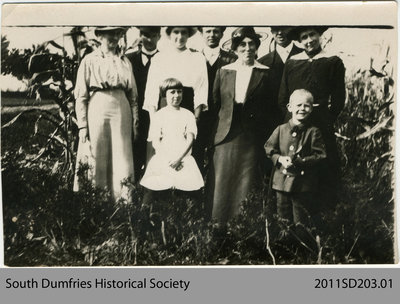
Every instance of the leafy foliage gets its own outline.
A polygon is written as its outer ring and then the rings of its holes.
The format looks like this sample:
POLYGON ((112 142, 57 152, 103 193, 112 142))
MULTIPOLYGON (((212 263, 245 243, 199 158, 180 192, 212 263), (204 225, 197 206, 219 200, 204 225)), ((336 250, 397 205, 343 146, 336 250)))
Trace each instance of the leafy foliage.
POLYGON ((47 111, 42 109, 32 109, 21 112, 1 127, 3 129, 12 128, 15 123, 19 120, 34 115, 36 116, 34 131, 33 135, 38 135, 47 138, 38 153, 38 159, 56 146, 60 147, 62 151, 57 160, 63 163, 64 174, 73 174, 74 156, 76 142, 77 126, 73 106, 74 102, 73 89, 81 52, 92 50, 92 46, 86 43, 81 43, 85 40, 85 36, 80 27, 74 27, 68 35, 73 40, 75 48, 75 53, 72 57, 68 56, 66 50, 54 41, 47 41, 39 45, 23 51, 14 49, 8 52, 6 37, 2 38, 3 51, 6 55, 2 60, 2 73, 16 76, 18 79, 29 78, 29 90, 28 95, 35 98, 39 103, 43 97, 53 100, 58 107, 58 112, 47 111), (51 46, 59 50, 62 54, 49 52, 48 46, 51 46), (47 121, 45 132, 40 131, 41 121, 47 121))
MULTIPOLYGON (((354 218, 353 236, 354 242, 354 250, 358 250, 360 260, 367 263, 379 263, 381 258, 384 257, 389 260, 393 257, 393 250, 392 246, 394 238, 393 214, 394 210, 394 152, 392 142, 394 131, 394 95, 395 89, 392 70, 387 60, 379 72, 372 68, 372 58, 370 71, 357 71, 348 76, 347 83, 348 98, 345 109, 341 114, 337 124, 339 132, 339 144, 343 161, 345 191, 343 196, 346 204, 342 206, 342 212, 351 212, 354 218)), ((389 54, 389 47, 384 53, 389 54)))

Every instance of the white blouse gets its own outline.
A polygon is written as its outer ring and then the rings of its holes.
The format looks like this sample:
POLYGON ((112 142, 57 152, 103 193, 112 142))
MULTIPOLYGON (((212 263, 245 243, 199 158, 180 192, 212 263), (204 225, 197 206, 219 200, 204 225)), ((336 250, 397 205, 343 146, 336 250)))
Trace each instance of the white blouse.
POLYGON ((87 127, 87 115, 88 105, 91 95, 97 90, 120 89, 125 90, 127 98, 135 113, 137 110, 137 88, 130 61, 124 56, 105 56, 101 50, 97 49, 83 58, 78 70, 76 83, 74 91, 76 112, 77 119, 79 128, 87 127))
POLYGON ((224 69, 236 70, 235 93, 235 103, 244 103, 245 101, 247 91, 250 81, 253 68, 268 69, 268 67, 263 65, 256 61, 255 61, 254 65, 250 66, 242 65, 238 60, 233 63, 227 65, 221 68, 224 69))
POLYGON ((158 109, 160 86, 165 79, 170 78, 175 78, 182 82, 183 86, 193 88, 194 92, 194 110, 201 105, 203 105, 203 110, 207 110, 208 86, 208 79, 206 61, 202 53, 186 49, 185 51, 179 52, 175 50, 165 51, 156 54, 153 58, 149 70, 146 86, 144 103, 143 108, 151 113, 158 109))

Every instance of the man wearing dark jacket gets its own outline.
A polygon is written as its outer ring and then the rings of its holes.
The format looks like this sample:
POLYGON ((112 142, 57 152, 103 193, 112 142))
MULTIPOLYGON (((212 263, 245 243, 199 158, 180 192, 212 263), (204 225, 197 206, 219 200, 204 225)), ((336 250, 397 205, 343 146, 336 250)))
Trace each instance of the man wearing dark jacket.
MULTIPOLYGON (((146 86, 147 77, 152 57, 158 52, 157 45, 160 38, 160 31, 161 27, 151 26, 145 27, 138 27, 140 34, 140 40, 139 50, 129 54, 127 56, 132 64, 134 76, 136 81, 138 93, 139 119, 139 133, 133 147, 135 175, 135 180, 139 180, 142 176, 144 172, 144 168, 148 160, 147 154, 151 155, 147 148, 147 139, 150 121, 148 112, 142 109, 144 100, 144 94, 146 86)), ((153 148, 149 146, 149 151, 153 148)))
POLYGON ((266 55, 262 57, 258 60, 261 64, 268 66, 271 70, 270 69, 271 74, 273 91, 273 98, 272 100, 277 110, 277 122, 282 123, 284 117, 282 116, 286 113, 280 113, 278 103, 279 89, 283 73, 283 71, 286 61, 291 57, 303 51, 302 49, 296 46, 293 42, 288 36, 288 34, 292 27, 278 26, 272 26, 271 31, 275 44, 275 49, 266 55))

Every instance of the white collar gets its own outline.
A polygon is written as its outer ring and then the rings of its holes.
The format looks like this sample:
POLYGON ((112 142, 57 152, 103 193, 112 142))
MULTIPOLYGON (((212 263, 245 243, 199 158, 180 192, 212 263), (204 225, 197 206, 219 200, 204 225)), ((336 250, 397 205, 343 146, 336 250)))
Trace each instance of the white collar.
POLYGON ((207 46, 205 48, 204 46, 203 52, 206 56, 210 56, 214 55, 214 56, 218 54, 219 56, 220 51, 220 47, 212 48, 211 48, 207 46))
POLYGON ((279 52, 277 53, 282 52, 290 53, 293 47, 293 41, 292 41, 285 47, 283 47, 278 44, 276 44, 276 50, 279 52))
POLYGON ((238 59, 236 61, 230 64, 224 66, 220 69, 224 69, 239 70, 251 69, 256 68, 268 70, 270 68, 267 66, 263 65, 256 60, 252 66, 248 66, 240 64, 238 59))
POLYGON ((120 58, 124 58, 125 55, 122 53, 117 52, 115 55, 105 55, 101 49, 100 47, 98 48, 92 52, 93 56, 99 56, 104 58, 109 57, 113 57, 115 56, 120 58))
POLYGON ((143 54, 151 56, 157 53, 158 51, 157 47, 155 50, 151 51, 149 51, 144 48, 141 49, 141 50, 143 54))
POLYGON ((298 60, 307 60, 311 61, 316 60, 322 58, 326 58, 331 57, 325 50, 321 50, 319 53, 314 56, 315 57, 310 58, 305 51, 302 52, 296 55, 291 57, 291 59, 298 60))

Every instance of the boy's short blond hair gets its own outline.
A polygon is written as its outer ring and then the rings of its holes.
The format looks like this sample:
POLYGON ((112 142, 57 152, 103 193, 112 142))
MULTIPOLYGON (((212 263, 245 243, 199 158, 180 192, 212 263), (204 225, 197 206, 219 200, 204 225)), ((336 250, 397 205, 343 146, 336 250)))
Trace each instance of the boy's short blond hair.
POLYGON ((308 90, 304 89, 298 89, 294 91, 293 92, 289 99, 289 104, 291 104, 293 100, 297 99, 302 97, 306 99, 310 104, 312 107, 314 100, 313 95, 308 90))

